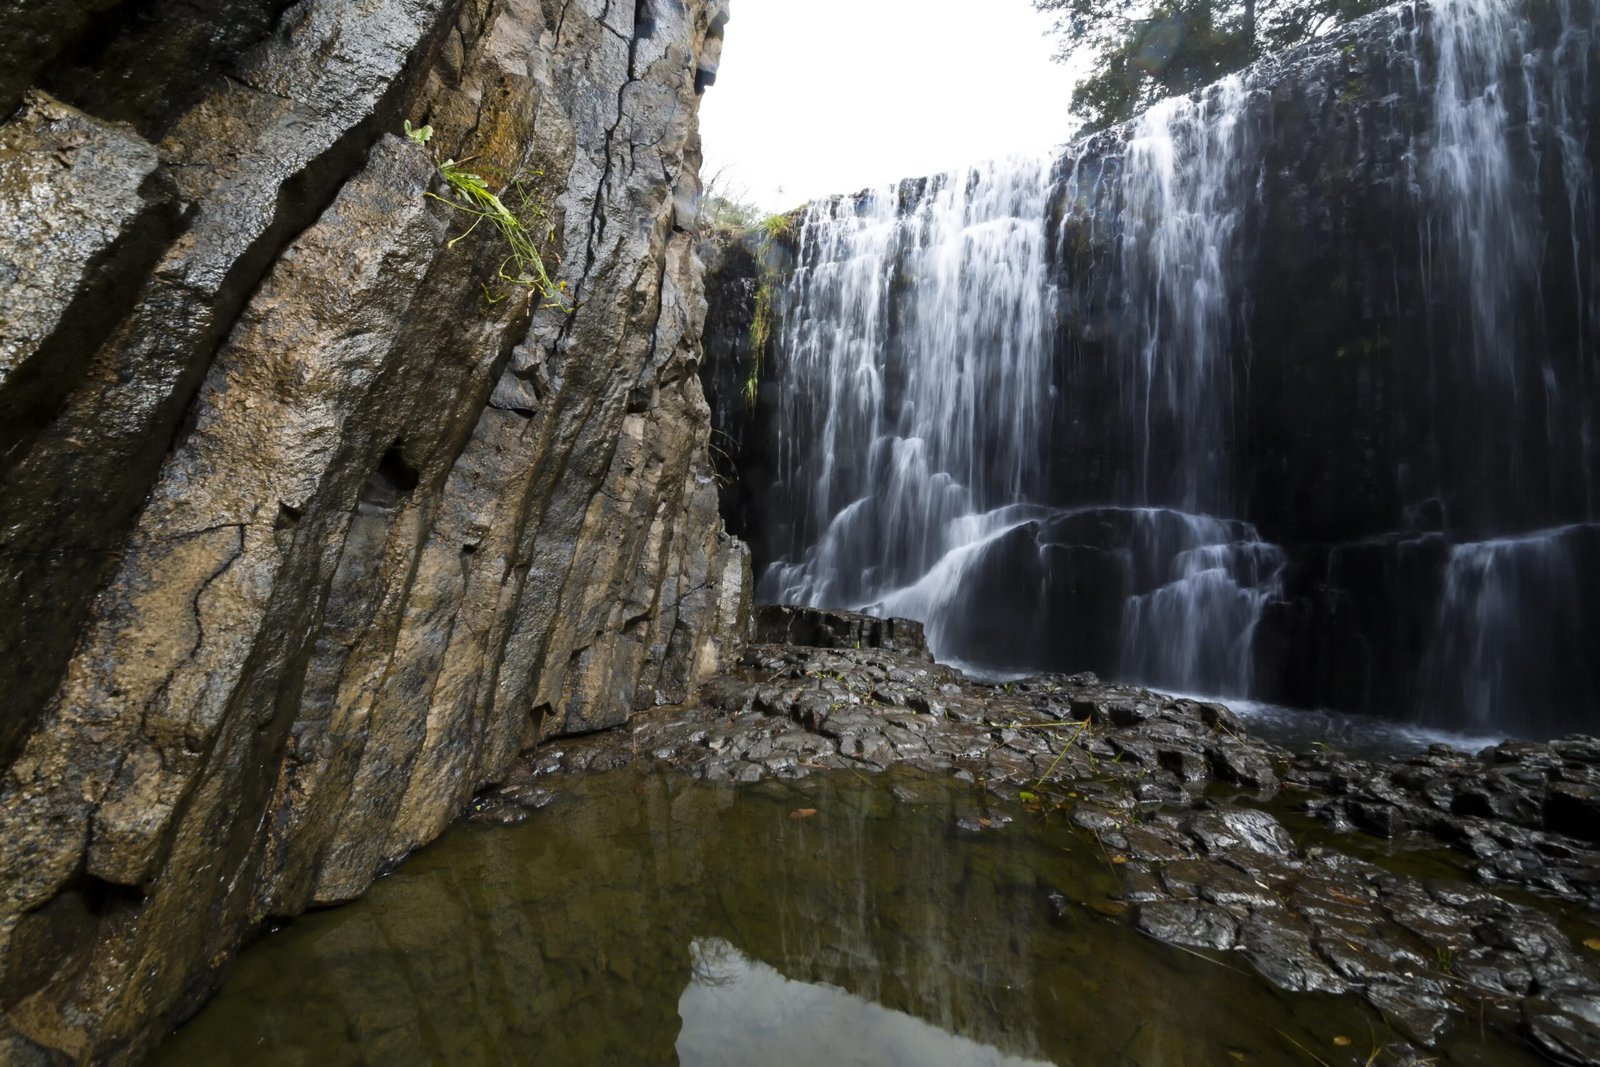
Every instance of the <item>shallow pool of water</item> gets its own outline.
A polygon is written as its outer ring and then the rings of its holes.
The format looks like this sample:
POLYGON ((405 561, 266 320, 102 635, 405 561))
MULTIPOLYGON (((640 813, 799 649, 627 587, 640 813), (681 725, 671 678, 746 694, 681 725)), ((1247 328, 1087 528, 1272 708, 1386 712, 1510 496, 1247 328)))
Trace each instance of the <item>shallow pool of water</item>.
MULTIPOLYGON (((516 828, 461 824, 351 905, 305 916, 244 951, 216 1000, 156 1053, 155 1064, 794 1064, 1142 1064, 1147 1065, 1361 1063, 1387 1038, 1383 1020, 1355 999, 1280 994, 1233 957, 1216 960, 1153 942, 1136 932, 1117 900, 1116 867, 1094 841, 1055 819, 992 807, 963 783, 897 772, 870 778, 849 773, 739 787, 701 783, 677 774, 626 771, 561 780, 557 800, 516 828)), ((1524 1062, 1519 1050, 1478 1044, 1473 1034, 1451 1062, 1524 1062)))
POLYGON ((1442 744, 1465 753, 1473 753, 1508 740, 1505 734, 1472 734, 1446 730, 1376 717, 1323 710, 1299 709, 1257 701, 1235 698, 1223 700, 1244 722, 1253 734, 1295 751, 1305 751, 1314 747, 1328 747, 1357 757, 1402 757, 1425 751, 1432 745, 1442 744))
MULTIPOLYGON (((1469 754, 1506 741, 1509 735, 1455 731, 1381 717, 1322 709, 1295 708, 1241 697, 1162 691, 1162 695, 1225 704, 1241 718, 1252 734, 1299 753, 1318 747, 1330 747, 1350 755, 1364 758, 1408 756, 1425 751, 1432 745, 1443 744, 1469 754)), ((1022 681, 1038 676, 1030 672, 996 670, 967 662, 953 661, 949 664, 975 680, 997 684, 1022 681)))

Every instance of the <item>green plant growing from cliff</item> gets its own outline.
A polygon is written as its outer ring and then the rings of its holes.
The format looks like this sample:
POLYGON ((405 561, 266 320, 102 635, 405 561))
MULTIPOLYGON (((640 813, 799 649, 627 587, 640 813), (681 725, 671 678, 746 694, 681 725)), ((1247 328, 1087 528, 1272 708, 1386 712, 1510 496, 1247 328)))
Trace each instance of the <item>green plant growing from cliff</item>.
POLYGON ((773 214, 763 220, 760 226, 762 236, 756 255, 760 268, 760 275, 751 322, 749 337, 751 352, 750 368, 743 389, 747 405, 752 411, 755 407, 766 353, 772 340, 772 335, 775 293, 781 278, 772 260, 775 247, 780 242, 792 242, 795 236, 793 214, 773 214))
POLYGON ((755 408, 764 361, 764 354, 771 339, 771 323, 774 286, 763 267, 763 276, 757 290, 749 335, 751 353, 750 368, 743 387, 744 398, 751 409, 755 408))
POLYGON ((768 216, 760 225, 767 241, 771 242, 792 240, 794 233, 794 219, 792 214, 774 214, 768 216))
MULTIPOLYGON (((565 281, 557 282, 551 277, 529 222, 549 222, 542 206, 529 190, 529 183, 522 174, 514 178, 508 185, 517 195, 520 214, 512 211, 490 187, 487 178, 464 167, 472 159, 440 161, 434 154, 435 166, 451 195, 441 196, 430 191, 424 194, 474 218, 467 229, 449 240, 447 246, 452 247, 469 236, 486 221, 498 232, 509 250, 496 272, 501 280, 543 300, 542 306, 569 312, 573 310, 565 281)), ((405 135, 418 146, 427 147, 434 133, 430 124, 415 128, 407 119, 404 124, 405 135)), ((494 295, 486 284, 485 295, 492 304, 506 297, 494 295)))

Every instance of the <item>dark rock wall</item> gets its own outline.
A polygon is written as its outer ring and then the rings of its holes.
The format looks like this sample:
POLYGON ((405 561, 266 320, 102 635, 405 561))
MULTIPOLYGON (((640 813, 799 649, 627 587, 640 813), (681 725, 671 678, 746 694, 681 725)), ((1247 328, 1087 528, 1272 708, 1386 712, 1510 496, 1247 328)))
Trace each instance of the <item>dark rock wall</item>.
MULTIPOLYGON (((1353 541, 1398 529, 1439 529, 1469 541, 1600 518, 1600 470, 1593 420, 1600 409, 1600 253, 1592 198, 1600 151, 1592 120, 1600 111, 1595 4, 1529 4, 1526 68, 1504 85, 1512 172, 1506 213, 1522 217, 1522 237, 1537 247, 1513 281, 1500 357, 1516 367, 1506 378, 1476 366, 1472 304, 1489 300, 1442 233, 1451 224, 1437 194, 1421 193, 1424 148, 1434 137, 1428 70, 1417 71, 1432 49, 1404 48, 1414 31, 1409 10, 1376 22, 1341 47, 1293 65, 1271 95, 1271 140, 1265 154, 1256 259, 1246 267, 1251 301, 1250 428, 1240 450, 1248 511, 1269 541, 1353 541), (1545 109, 1572 90, 1570 130, 1545 109)), ((1486 259, 1511 259, 1511 248, 1482 247, 1486 259)), ((1475 239, 1491 247, 1499 237, 1491 227, 1475 239)))
MULTIPOLYGON (((1230 287, 1229 389, 1211 398, 1223 411, 1223 441, 1210 458, 1214 512, 1244 518, 1288 553, 1282 588, 1255 630, 1252 696, 1300 706, 1328 706, 1538 736, 1594 727, 1600 677, 1584 649, 1600 647, 1600 614, 1580 590, 1600 584, 1600 561, 1589 546, 1600 531, 1600 252, 1593 199, 1600 145, 1590 126, 1600 107, 1595 4, 1517 4, 1523 65, 1496 86, 1507 113, 1507 186, 1466 249, 1451 244, 1452 213, 1476 210, 1435 187, 1439 43, 1431 7, 1405 4, 1366 19, 1333 41, 1262 63, 1244 78, 1242 174, 1227 208, 1239 212, 1231 244, 1218 249, 1230 287), (1504 305, 1499 332, 1487 336, 1478 309, 1497 300, 1504 305), (1463 611, 1480 615, 1472 641, 1461 637, 1463 611)), ((1174 499, 1127 500, 1139 450, 1129 438, 1125 288, 1113 189, 1126 162, 1125 131, 1114 131, 1068 151, 1060 164, 1058 275, 1067 298, 1057 362, 1061 396, 1049 454, 1057 502, 1180 503, 1174 499)), ((1178 461, 1187 443, 1158 437, 1148 447, 1164 463, 1178 461)), ((1078 665, 1116 671, 1104 657, 1078 665)))
POLYGON ((127 1061, 202 1001, 243 936, 264 918, 356 896, 387 865, 433 837, 539 738, 615 725, 636 709, 680 701, 743 643, 749 615, 748 553, 723 531, 707 449, 709 414, 696 373, 706 301, 691 233, 698 194, 697 98, 715 67, 726 10, 720 0, 391 0, 253 5, 135 0, 119 4, 41 3, 0 9, 0 108, 20 107, 0 128, 0 492, 0 687, 8 694, 0 747, 0 1062, 127 1061), (551 262, 577 304, 571 313, 492 286, 504 255, 487 227, 452 245, 466 218, 423 194, 437 183, 428 152, 397 135, 404 118, 436 126, 435 149, 491 176, 523 174, 547 210, 551 262))
MULTIPOLYGON (((1237 213, 1230 241, 1218 248, 1231 306, 1230 388, 1212 398, 1226 408, 1224 446, 1215 452, 1217 492, 1202 503, 1210 512, 1249 519, 1266 540, 1282 544, 1351 542, 1404 529, 1445 532, 1465 542, 1600 518, 1594 414, 1600 407, 1596 312, 1600 270, 1592 199, 1600 148, 1586 121, 1600 108, 1593 46, 1595 5, 1525 4, 1525 68, 1496 86, 1509 117, 1506 202, 1485 214, 1481 243, 1498 240, 1497 223, 1537 249, 1511 284, 1504 330, 1487 338, 1472 312, 1493 299, 1469 259, 1511 260, 1512 248, 1457 249, 1448 236, 1453 213, 1473 210, 1434 185, 1438 44, 1430 8, 1405 4, 1366 19, 1335 40, 1261 64, 1245 76, 1237 145, 1239 176, 1223 208, 1237 213)), ((1138 449, 1124 439, 1128 352, 1122 338, 1128 283, 1118 252, 1127 228, 1115 189, 1126 162, 1128 130, 1115 130, 1068 150, 1060 163, 1058 273, 1066 293, 1059 377, 1065 398, 1053 435, 1055 492, 1060 499, 1125 502, 1138 449)), ((1194 446, 1181 440, 1156 440, 1153 451, 1171 461, 1194 446)), ((1156 486, 1140 504, 1183 507, 1186 502, 1156 486)))
MULTIPOLYGON (((1233 154, 1210 190, 1182 204, 1233 215, 1204 253, 1218 257, 1227 288, 1211 329, 1222 358, 1199 371, 1169 339, 1160 371, 1179 404, 1147 380, 1151 253, 1130 257, 1129 244, 1148 239, 1150 204, 1126 202, 1137 122, 1063 149, 1051 181, 1051 272, 1058 296, 1050 434, 1038 446, 1039 503, 1068 509, 1111 505, 1178 509, 1245 521, 1284 553, 1281 580, 1254 629, 1246 692, 1268 700, 1431 719, 1442 725, 1543 735, 1595 727, 1600 611, 1583 591, 1600 585, 1600 293, 1594 178, 1600 171, 1600 6, 1575 2, 1472 6, 1510 11, 1518 56, 1493 92, 1505 109, 1506 185, 1491 205, 1464 203, 1429 170, 1439 136, 1440 36, 1430 4, 1402 4, 1364 19, 1332 39, 1256 65, 1234 89, 1215 88, 1173 119, 1178 183, 1195 180, 1199 137, 1233 154), (1465 248, 1451 242, 1452 227, 1476 210, 1486 213, 1465 248), (1500 316, 1488 334, 1486 304, 1500 316)), ((1114 583, 1117 543, 1097 536, 1051 544, 1056 560, 1023 545, 1020 572, 988 559, 995 602, 973 613, 962 657, 1007 666, 1094 671, 1141 680, 1118 637, 1131 591, 1114 583)), ((766 511, 739 504, 759 568, 816 540, 791 534, 804 509, 775 498, 766 511)), ((759 458, 784 380, 778 352, 757 406, 727 427, 754 459, 740 501, 771 483, 759 458)), ((713 303, 712 335, 736 336, 749 305, 713 303)), ((712 406, 739 414, 714 366, 707 367, 712 406)), ((728 258, 712 290, 750 276, 749 268, 728 258)), ((892 382, 898 357, 891 337, 881 372, 892 382)), ((916 180, 901 184, 902 201, 916 202, 916 180)))
MULTIPOLYGON (((762 278, 762 245, 756 234, 712 228, 698 245, 707 270, 707 313, 701 374, 712 413, 712 458, 720 479, 722 510, 730 531, 743 538, 745 530, 761 527, 758 486, 765 484, 766 436, 752 418, 760 399, 745 392, 753 371, 760 375, 750 333, 762 278)), ((776 387, 768 380, 767 389, 776 387)))

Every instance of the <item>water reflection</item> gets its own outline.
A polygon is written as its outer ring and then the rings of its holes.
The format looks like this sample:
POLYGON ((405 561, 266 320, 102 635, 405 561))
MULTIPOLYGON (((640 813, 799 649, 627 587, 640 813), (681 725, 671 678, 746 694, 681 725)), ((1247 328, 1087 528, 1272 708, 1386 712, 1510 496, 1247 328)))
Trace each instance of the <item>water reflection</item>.
POLYGON ((819 1064, 870 1067, 928 1067, 945 1064, 973 1067, 1041 1067, 1043 1061, 1016 1057, 989 1046, 949 1033, 901 1011, 891 1010, 832 985, 794 981, 762 962, 751 960, 722 938, 696 939, 689 948, 694 976, 677 1005, 683 1026, 675 1045, 680 1064, 765 1064, 771 1067, 815 1067, 819 1064))
POLYGON ((304 917, 244 952, 218 999, 156 1054, 155 1064, 584 1064, 842 1062, 984 1062, 1192 1064, 1297 1062, 1310 1047, 1329 1064, 1361 1063, 1385 1027, 1366 1007, 1348 999, 1279 995, 1239 962, 1207 960, 1138 936, 1118 907, 1116 871, 1098 845, 1061 822, 988 806, 971 785, 899 773, 866 778, 849 774, 744 787, 711 785, 677 775, 618 773, 563 782, 558 800, 517 828, 460 825, 350 906, 304 917))

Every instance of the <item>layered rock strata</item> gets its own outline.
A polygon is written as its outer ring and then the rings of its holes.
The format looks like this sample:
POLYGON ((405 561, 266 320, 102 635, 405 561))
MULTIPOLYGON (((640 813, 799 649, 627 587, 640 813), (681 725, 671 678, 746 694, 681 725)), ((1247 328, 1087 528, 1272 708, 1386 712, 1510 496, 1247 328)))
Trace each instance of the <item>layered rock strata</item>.
POLYGON ((0 129, 0 183, 10 205, 0 232, 0 640, 7 711, 0 734, 0 1061, 129 1061, 203 1000, 245 933, 265 918, 354 897, 388 865, 434 836, 538 738, 616 725, 637 709, 680 700, 741 647, 748 620, 748 556, 722 529, 706 446, 709 417, 696 374, 705 301, 691 234, 698 193, 697 97, 714 75, 726 10, 720 2, 614 4, 606 0, 303 0, 260 8, 52 3, 4 15, 7 42, 29 40, 27 84, 0 86, 22 105, 0 129), (487 177, 517 211, 566 295, 546 300, 505 281, 506 246, 445 201, 430 149, 487 177), (398 136, 404 118, 438 131, 427 149, 398 136))
POLYGON ((1600 261, 1594 208, 1600 5, 1493 2, 1399 4, 1043 159, 1002 161, 810 204, 772 233, 709 242, 711 312, 704 375, 735 483, 724 491, 725 515, 754 548, 764 598, 917 615, 939 655, 1003 670, 1086 670, 1174 689, 1416 719, 1457 730, 1545 737, 1595 729, 1600 601, 1577 592, 1600 583, 1600 348, 1596 347, 1600 261), (758 303, 772 320, 756 331, 758 303))

